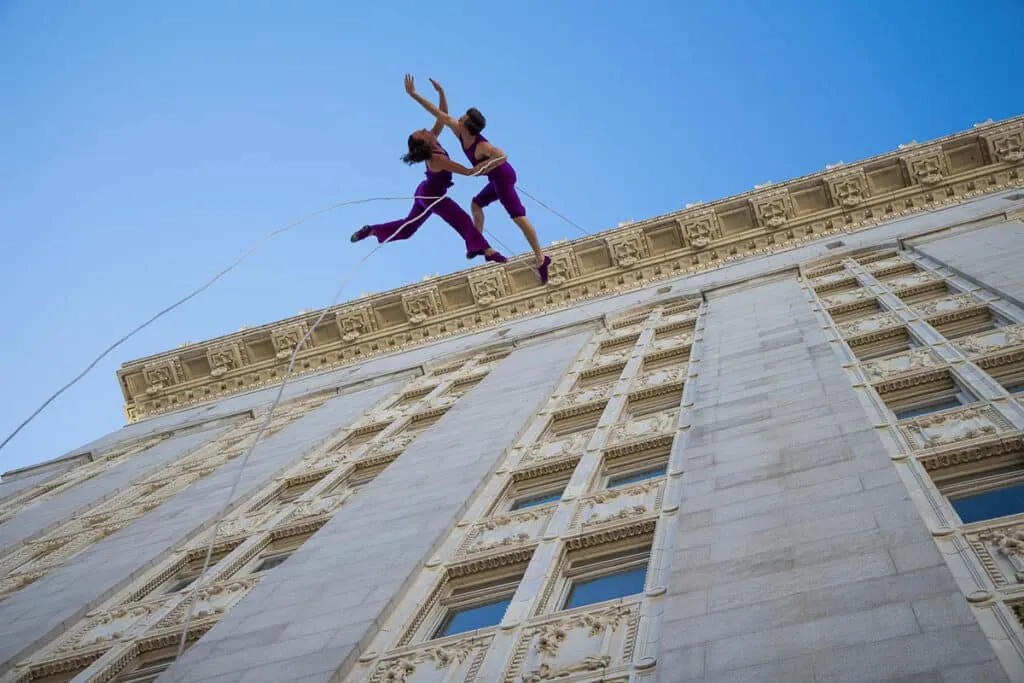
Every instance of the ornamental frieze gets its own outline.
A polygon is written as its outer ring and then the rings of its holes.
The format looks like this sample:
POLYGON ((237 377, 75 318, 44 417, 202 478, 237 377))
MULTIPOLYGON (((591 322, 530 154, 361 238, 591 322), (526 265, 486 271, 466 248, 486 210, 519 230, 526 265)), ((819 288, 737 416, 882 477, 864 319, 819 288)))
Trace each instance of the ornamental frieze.
MULTIPOLYGON (((709 271, 751 256, 787 250, 826 236, 870 228, 887 219, 913 214, 1024 184, 1015 168, 1024 164, 1021 151, 1024 117, 1014 119, 857 163, 836 171, 827 171, 572 241, 552 249, 551 287, 543 288, 537 282, 529 254, 504 264, 483 266, 338 306, 304 344, 294 371, 301 373, 327 370, 471 331, 493 327, 529 315, 562 309, 595 298, 631 291, 657 281, 709 271), (973 143, 988 149, 986 165, 966 167, 946 153, 973 143), (869 191, 872 170, 886 164, 902 164, 904 177, 885 176, 897 184, 878 192, 869 191)), ((318 311, 300 316, 125 364, 118 373, 129 419, 133 421, 279 383, 285 363, 318 311)), ((826 307, 833 310, 873 296, 861 289, 821 298, 826 307)), ((813 275, 826 275, 829 267, 822 266, 813 275)))

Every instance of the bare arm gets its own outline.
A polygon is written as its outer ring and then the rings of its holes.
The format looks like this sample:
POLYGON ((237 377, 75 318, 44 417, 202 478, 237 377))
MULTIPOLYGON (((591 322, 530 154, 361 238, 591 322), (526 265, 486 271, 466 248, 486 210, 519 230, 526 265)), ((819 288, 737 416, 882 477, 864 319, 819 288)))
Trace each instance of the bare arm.
POLYGON ((441 110, 416 92, 413 77, 407 74, 405 77, 405 86, 406 92, 424 108, 436 118, 451 128, 454 132, 458 133, 458 121, 441 110))
POLYGON ((435 171, 448 171, 465 176, 479 175, 485 168, 490 165, 490 161, 484 161, 470 169, 442 155, 434 155, 430 160, 431 169, 435 171))
MULTIPOLYGON (((432 85, 439 94, 438 108, 443 114, 448 115, 448 105, 445 92, 440 84, 433 79, 429 79, 432 85)), ((436 121, 432 129, 432 133, 436 136, 442 132, 446 123, 439 118, 436 121)))
POLYGON ((494 161, 507 159, 507 155, 500 149, 488 142, 481 141, 478 145, 476 149, 478 155, 483 157, 487 161, 494 161))

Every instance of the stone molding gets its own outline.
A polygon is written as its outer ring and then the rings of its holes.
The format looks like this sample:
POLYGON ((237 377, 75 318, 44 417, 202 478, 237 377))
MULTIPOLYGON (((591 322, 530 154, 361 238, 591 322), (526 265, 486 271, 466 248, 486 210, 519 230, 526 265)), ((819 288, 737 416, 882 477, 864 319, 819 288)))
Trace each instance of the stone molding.
MULTIPOLYGON (((293 372, 297 374, 326 370, 547 311, 568 307, 584 300, 634 290, 656 281, 712 270, 749 257, 788 250, 825 236, 866 229, 887 221, 1022 184, 1024 116, 858 162, 582 238, 552 248, 551 286, 543 289, 537 281, 528 256, 518 257, 505 264, 481 266, 340 305, 331 310, 300 352, 293 372)), ((129 422, 204 403, 277 383, 297 340, 320 313, 313 312, 123 364, 118 374, 129 422)))

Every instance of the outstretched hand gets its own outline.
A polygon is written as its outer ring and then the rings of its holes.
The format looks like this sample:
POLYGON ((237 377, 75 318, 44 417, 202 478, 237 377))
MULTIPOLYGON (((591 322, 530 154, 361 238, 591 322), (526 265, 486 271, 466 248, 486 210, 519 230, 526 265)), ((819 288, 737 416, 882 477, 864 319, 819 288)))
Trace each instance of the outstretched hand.
POLYGON ((404 80, 405 88, 406 92, 410 95, 414 95, 416 91, 415 90, 414 77, 410 74, 406 74, 404 80))
POLYGON ((443 88, 434 78, 429 78, 430 83, 439 94, 443 94, 444 92, 443 88))

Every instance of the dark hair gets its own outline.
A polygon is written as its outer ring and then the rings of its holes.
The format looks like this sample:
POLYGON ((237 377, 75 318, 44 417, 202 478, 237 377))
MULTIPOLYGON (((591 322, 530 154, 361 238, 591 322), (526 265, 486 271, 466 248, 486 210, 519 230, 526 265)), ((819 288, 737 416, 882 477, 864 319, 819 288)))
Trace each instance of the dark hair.
POLYGON ((413 135, 410 135, 407 142, 408 146, 408 153, 401 157, 402 161, 410 165, 429 160, 433 154, 432 146, 428 141, 418 138, 413 135))
POLYGON ((482 132, 486 125, 486 120, 482 113, 477 108, 469 108, 466 112, 466 121, 464 125, 467 131, 472 135, 476 135, 482 132))

